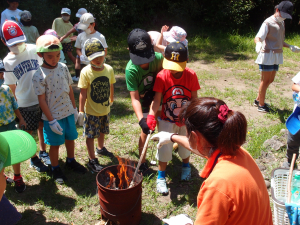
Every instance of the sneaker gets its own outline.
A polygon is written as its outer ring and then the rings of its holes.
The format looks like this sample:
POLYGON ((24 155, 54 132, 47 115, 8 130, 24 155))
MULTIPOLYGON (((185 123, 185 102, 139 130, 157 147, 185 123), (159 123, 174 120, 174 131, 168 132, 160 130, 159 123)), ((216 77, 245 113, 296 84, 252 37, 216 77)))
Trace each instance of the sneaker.
POLYGON ((75 160, 72 160, 69 164, 66 160, 66 165, 65 163, 66 168, 68 168, 74 171, 75 172, 83 174, 87 172, 87 169, 79 163, 74 159, 75 160))
POLYGON ((60 167, 58 167, 53 170, 51 170, 52 177, 56 183, 61 184, 63 184, 67 179, 63 173, 60 167))
POLYGON ((79 77, 73 76, 72 78, 73 82, 78 82, 79 81, 79 77))
POLYGON ((100 172, 103 168, 99 163, 99 162, 97 158, 93 159, 90 160, 90 158, 87 166, 90 168, 91 171, 96 173, 100 172))
POLYGON ((156 180, 156 184, 157 192, 163 195, 168 195, 168 189, 166 184, 166 180, 165 178, 161 178, 156 180))
MULTIPOLYGON (((257 107, 259 106, 259 100, 258 102, 255 98, 253 105, 257 107)), ((266 103, 264 104, 268 107, 270 107, 270 104, 266 103)))
POLYGON ((258 106, 258 111, 261 112, 265 113, 269 113, 270 111, 269 107, 265 104, 264 106, 258 106))
POLYGON ((15 191, 18 193, 22 193, 24 190, 25 192, 26 186, 24 182, 23 183, 23 178, 21 177, 19 178, 15 180, 14 179, 15 185, 15 191))
MULTIPOLYGON (((289 164, 286 160, 285 162, 283 162, 281 166, 284 168, 285 168, 289 169, 290 167, 290 162, 289 164)), ((298 169, 298 167, 295 161, 294 165, 294 169, 298 169)))
POLYGON ((191 178, 191 168, 189 167, 182 167, 181 180, 184 181, 189 181, 191 178))
POLYGON ((15 182, 14 181, 13 179, 8 177, 4 174, 6 180, 6 184, 11 185, 15 182))
POLYGON ((100 149, 96 147, 96 152, 94 152, 98 155, 107 156, 111 158, 114 157, 114 154, 110 152, 104 147, 100 149))
POLYGON ((47 167, 49 166, 45 166, 41 160, 40 158, 36 157, 33 160, 31 157, 30 162, 30 166, 31 168, 35 168, 38 172, 47 172, 49 168, 47 167))
POLYGON ((49 155, 46 151, 40 151, 39 153, 39 157, 43 162, 44 163, 47 165, 51 165, 51 163, 49 155))
POLYGON ((150 173, 150 172, 147 162, 145 162, 141 164, 139 168, 139 172, 142 173, 143 176, 149 175, 150 173))

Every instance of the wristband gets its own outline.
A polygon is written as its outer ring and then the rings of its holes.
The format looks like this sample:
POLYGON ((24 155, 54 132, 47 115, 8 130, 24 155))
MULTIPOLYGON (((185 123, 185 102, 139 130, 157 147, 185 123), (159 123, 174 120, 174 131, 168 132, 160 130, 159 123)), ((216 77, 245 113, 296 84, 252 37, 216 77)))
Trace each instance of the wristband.
POLYGON ((174 133, 170 136, 170 140, 174 143, 175 143, 172 139, 173 135, 178 135, 178 133, 174 133))

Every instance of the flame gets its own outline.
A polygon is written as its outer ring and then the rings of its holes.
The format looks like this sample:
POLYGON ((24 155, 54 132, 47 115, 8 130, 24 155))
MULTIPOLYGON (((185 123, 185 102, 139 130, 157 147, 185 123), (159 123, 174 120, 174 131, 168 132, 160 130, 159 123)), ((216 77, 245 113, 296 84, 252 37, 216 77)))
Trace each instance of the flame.
POLYGON ((119 162, 118 171, 119 171, 117 175, 118 175, 120 182, 118 186, 120 190, 121 189, 128 188, 130 184, 130 180, 127 174, 127 166, 125 165, 129 165, 129 160, 120 158, 121 157, 117 157, 117 158, 119 162))
POLYGON ((108 185, 105 187, 109 188, 113 185, 114 177, 114 176, 108 169, 106 172, 106 175, 110 177, 110 181, 108 185))
MULTIPOLYGON (((119 182, 118 189, 125 189, 129 187, 131 181, 129 177, 128 176, 127 165, 130 165, 130 161, 127 159, 123 159, 119 157, 117 157, 119 164, 117 168, 118 172, 117 175, 119 179, 119 182)), ((116 180, 113 174, 108 170, 107 169, 106 174, 107 178, 108 176, 110 177, 110 181, 108 185, 105 187, 114 189, 116 184, 115 183, 116 180)))

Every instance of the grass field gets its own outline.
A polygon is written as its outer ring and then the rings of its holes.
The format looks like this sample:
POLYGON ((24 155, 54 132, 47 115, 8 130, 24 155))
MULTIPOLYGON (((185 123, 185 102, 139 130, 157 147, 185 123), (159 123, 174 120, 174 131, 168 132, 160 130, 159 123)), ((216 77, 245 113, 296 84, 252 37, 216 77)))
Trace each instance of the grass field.
MULTIPOLYGON (((262 145, 265 140, 280 132, 285 126, 285 121, 292 111, 293 106, 291 86, 291 78, 297 74, 299 70, 298 62, 300 58, 300 54, 293 53, 288 49, 284 49, 284 62, 279 71, 274 82, 268 90, 266 101, 270 103, 275 113, 269 114, 258 113, 256 107, 252 106, 253 101, 256 97, 260 78, 258 67, 254 62, 256 57, 255 46, 253 41, 254 33, 242 36, 234 33, 207 33, 203 31, 197 35, 189 38, 189 53, 190 59, 188 66, 196 72, 201 86, 197 96, 212 96, 223 99, 233 110, 238 110, 246 115, 248 122, 248 129, 247 142, 244 147, 257 159, 263 149, 262 145)), ((40 174, 29 167, 29 160, 21 164, 22 173, 27 187, 26 191, 21 194, 15 192, 13 186, 7 186, 6 195, 22 214, 23 217, 19 224, 104 224, 99 213, 99 202, 96 187, 95 174, 88 173, 84 175, 79 175, 72 172, 66 172, 69 181, 63 185, 56 185, 47 174, 40 174)), ((170 194, 166 196, 161 196, 155 192, 156 173, 148 177, 144 177, 143 184, 142 207, 142 220, 140 224, 147 225, 162 224, 160 219, 186 212, 194 220, 197 210, 196 197, 202 183, 198 176, 206 161, 192 154, 191 159, 192 173, 193 179, 189 182, 180 182, 180 175, 181 159, 175 152, 172 159, 167 168, 167 177, 170 194)), ((109 45, 107 63, 114 67, 117 81, 115 85, 115 100, 111 110, 110 134, 106 136, 105 145, 109 150, 120 157, 136 161, 138 160, 138 151, 137 146, 140 130, 137 119, 132 108, 129 93, 126 87, 124 72, 125 66, 129 59, 126 43, 126 36, 118 39, 106 39, 109 45)), ((85 144, 85 140, 82 136, 82 127, 77 127, 79 137, 76 141, 76 159, 81 163, 86 165, 88 156, 85 144)), ((286 42, 290 44, 299 45, 300 34, 288 34, 286 42)), ((99 157, 100 164, 105 166, 117 164, 117 160, 104 157, 99 157)), ((65 162, 66 152, 64 146, 60 147, 60 163, 63 168, 65 162)), ((152 150, 154 152, 156 143, 150 142, 146 160, 151 161, 152 150)), ((279 151, 278 156, 279 162, 284 158, 284 151, 279 151)), ((5 172, 10 176, 14 175, 10 166, 5 172)), ((78 103, 78 89, 74 86, 75 95, 78 103)), ((73 65, 69 70, 74 74, 73 65)), ((151 167, 156 172, 158 167, 151 167)))

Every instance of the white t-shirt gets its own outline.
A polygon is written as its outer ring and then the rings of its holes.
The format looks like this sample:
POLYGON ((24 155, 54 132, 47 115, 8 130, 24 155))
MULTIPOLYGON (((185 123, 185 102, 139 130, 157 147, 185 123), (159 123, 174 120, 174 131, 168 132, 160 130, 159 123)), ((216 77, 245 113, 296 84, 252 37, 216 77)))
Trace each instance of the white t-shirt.
MULTIPOLYGON (((293 94, 294 103, 294 107, 293 112, 296 108, 297 106, 297 102, 298 103, 300 107, 299 93, 294 91, 293 94)), ((298 84, 296 85, 300 85, 300 72, 298 72, 297 75, 292 78, 293 83, 298 84)))
MULTIPOLYGON (((85 53, 84 44, 86 40, 92 38, 96 38, 100 40, 102 42, 103 46, 105 49, 108 48, 105 37, 100 33, 97 30, 95 33, 87 35, 86 32, 83 32, 79 34, 76 40, 75 47, 81 49, 82 54, 85 56, 85 53)), ((81 64, 88 64, 91 62, 86 58, 88 57, 84 57, 87 59, 85 61, 81 61, 81 64)))
MULTIPOLYGON (((260 64, 266 65, 283 64, 283 53, 274 53, 271 51, 268 53, 266 53, 260 52, 255 62, 255 63, 260 64)), ((265 40, 268 33, 268 25, 264 22, 261 26, 260 30, 259 31, 256 36, 257 37, 259 37, 262 41, 263 46, 264 44, 264 40, 265 40)), ((275 19, 274 15, 266 19, 273 18, 275 21, 275 19)), ((284 23, 283 21, 282 23, 284 23)))
POLYGON ((11 20, 16 21, 18 24, 23 25, 20 22, 20 18, 19 13, 23 11, 18 9, 14 10, 5 9, 1 14, 1 29, 2 27, 2 26, 6 19, 7 20, 11 20))
POLYGON ((4 66, 7 71, 15 71, 13 72, 5 72, 4 74, 5 84, 10 85, 17 84, 16 88, 15 93, 19 107, 27 107, 38 104, 38 98, 33 89, 32 83, 32 79, 33 75, 39 67, 43 63, 42 58, 37 55, 36 50, 36 45, 30 44, 26 44, 26 48, 25 51, 17 55, 9 53, 7 55, 3 60, 4 66))
MULTIPOLYGON (((45 94, 46 103, 50 111, 53 118, 57 120, 60 120, 67 117, 72 114, 74 114, 74 108, 70 99, 69 94, 70 90, 70 86, 73 82, 70 74, 68 69, 66 65, 62 63, 58 63, 57 67, 53 69, 49 69, 41 67, 34 73, 32 81, 33 85, 36 95, 40 95, 45 94)), ((42 119, 48 121, 48 120, 44 113, 42 115, 42 119)))

